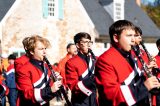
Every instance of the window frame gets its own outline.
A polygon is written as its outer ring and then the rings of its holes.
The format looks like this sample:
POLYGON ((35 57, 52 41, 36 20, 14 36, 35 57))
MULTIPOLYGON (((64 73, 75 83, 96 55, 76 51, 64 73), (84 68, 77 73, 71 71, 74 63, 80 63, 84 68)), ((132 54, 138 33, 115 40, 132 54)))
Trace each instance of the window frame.
POLYGON ((63 10, 64 10, 63 7, 63 0, 43 0, 42 4, 43 2, 43 17, 46 18, 52 18, 59 19, 63 19, 63 13, 64 15, 63 10))

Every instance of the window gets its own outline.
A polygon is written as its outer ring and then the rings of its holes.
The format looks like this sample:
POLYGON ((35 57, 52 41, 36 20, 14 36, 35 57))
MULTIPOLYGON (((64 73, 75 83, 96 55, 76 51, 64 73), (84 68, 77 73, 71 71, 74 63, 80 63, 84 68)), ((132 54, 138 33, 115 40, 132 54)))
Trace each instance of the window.
POLYGON ((55 0, 48 0, 48 15, 51 16, 55 16, 54 12, 56 11, 54 11, 55 7, 55 0))
POLYGON ((113 11, 113 17, 114 21, 121 20, 125 19, 124 18, 124 2, 126 1, 122 0, 114 0, 113 7, 114 8, 113 11))
POLYGON ((43 6, 43 17, 46 18, 53 17, 59 19, 63 19, 63 0, 43 0, 43 4, 42 2, 43 6))

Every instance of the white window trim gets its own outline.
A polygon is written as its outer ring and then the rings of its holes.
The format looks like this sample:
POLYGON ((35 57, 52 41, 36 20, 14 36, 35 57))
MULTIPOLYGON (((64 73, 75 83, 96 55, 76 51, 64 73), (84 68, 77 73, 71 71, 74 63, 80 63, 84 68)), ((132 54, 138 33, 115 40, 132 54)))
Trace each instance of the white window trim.
MULTIPOLYGON (((48 18, 58 18, 58 0, 51 0, 54 1, 55 4, 54 4, 54 10, 53 13, 54 13, 54 16, 52 16, 49 14, 49 10, 48 10, 48 18)), ((50 3, 48 2, 48 4, 50 3)), ((50 9, 48 8, 48 9, 50 9)))

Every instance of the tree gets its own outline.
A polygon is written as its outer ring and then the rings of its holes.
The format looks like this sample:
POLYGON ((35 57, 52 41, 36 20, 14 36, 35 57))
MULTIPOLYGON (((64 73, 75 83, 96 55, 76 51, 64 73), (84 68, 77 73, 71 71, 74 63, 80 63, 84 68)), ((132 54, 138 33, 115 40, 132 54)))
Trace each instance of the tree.
POLYGON ((146 10, 146 12, 148 15, 159 28, 160 28, 160 10, 159 12, 160 8, 160 0, 155 0, 154 5, 150 4, 146 5, 142 5, 142 8, 145 12, 146 10))
POLYGON ((154 5, 156 6, 160 5, 160 0, 155 0, 154 5))

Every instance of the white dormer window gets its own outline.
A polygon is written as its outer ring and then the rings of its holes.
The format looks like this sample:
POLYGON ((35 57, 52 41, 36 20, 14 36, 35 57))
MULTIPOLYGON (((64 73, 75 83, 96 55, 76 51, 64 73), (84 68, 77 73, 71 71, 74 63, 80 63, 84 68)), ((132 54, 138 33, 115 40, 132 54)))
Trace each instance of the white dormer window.
POLYGON ((43 16, 44 18, 48 18, 51 17, 52 19, 52 17, 55 18, 59 19, 63 19, 63 0, 43 0, 43 16))
POLYGON ((123 20, 124 18, 124 6, 125 0, 113 0, 113 20, 115 21, 119 20, 123 20))

